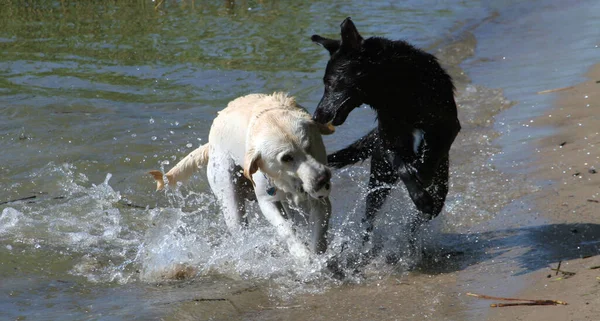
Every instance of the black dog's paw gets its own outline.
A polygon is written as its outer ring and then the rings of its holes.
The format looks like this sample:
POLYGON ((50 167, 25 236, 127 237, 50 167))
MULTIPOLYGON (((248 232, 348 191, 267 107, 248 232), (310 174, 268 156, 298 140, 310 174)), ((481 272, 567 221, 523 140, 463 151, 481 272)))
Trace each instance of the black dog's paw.
POLYGON ((327 156, 327 166, 328 166, 335 169, 339 169, 347 166, 352 165, 359 161, 359 160, 354 157, 355 156, 348 154, 350 153, 344 150, 340 151, 336 152, 327 156))
POLYGON ((326 266, 329 271, 334 279, 340 280, 344 280, 350 276, 360 276, 362 273, 362 269, 370 263, 373 259, 375 255, 374 251, 371 250, 364 253, 353 253, 345 255, 342 257, 334 258, 327 262, 326 266))
POLYGON ((423 190, 419 193, 416 193, 415 197, 412 198, 417 208, 421 213, 421 218, 428 221, 432 219, 434 215, 435 207, 435 201, 427 191, 423 190))
POLYGON ((346 273, 343 268, 338 259, 333 259, 329 261, 328 261, 326 265, 327 270, 331 273, 333 278, 340 281, 345 279, 346 277, 346 273))

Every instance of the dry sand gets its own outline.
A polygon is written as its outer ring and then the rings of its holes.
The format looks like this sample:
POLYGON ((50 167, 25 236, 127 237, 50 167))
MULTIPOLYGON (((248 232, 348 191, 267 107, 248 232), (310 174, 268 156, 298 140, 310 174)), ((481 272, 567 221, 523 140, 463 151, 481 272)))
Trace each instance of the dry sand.
MULTIPOLYGON (((551 94, 557 95, 555 108, 536 121, 539 125, 556 127, 556 134, 542 140, 539 145, 536 169, 533 176, 550 180, 535 197, 542 216, 551 224, 570 227, 571 239, 579 240, 570 243, 573 252, 581 252, 581 258, 561 262, 561 270, 577 274, 570 276, 566 276, 549 268, 536 271, 530 274, 528 278, 531 284, 516 297, 532 299, 552 299, 565 301, 570 305, 562 306, 507 307, 491 309, 488 320, 600 320, 600 269, 593 269, 600 266, 599 250, 600 246, 600 97, 600 64, 594 67, 587 75, 588 81, 551 94)), ((562 242, 566 236, 562 235, 548 242, 562 242)), ((555 269, 559 262, 550 265, 555 269)), ((560 255, 556 255, 555 259, 560 261, 560 255)))

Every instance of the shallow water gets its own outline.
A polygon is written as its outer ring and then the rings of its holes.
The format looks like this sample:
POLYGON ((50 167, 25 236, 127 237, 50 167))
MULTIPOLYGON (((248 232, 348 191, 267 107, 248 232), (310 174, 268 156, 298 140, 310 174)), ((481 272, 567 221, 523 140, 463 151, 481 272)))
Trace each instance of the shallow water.
MULTIPOLYGON (((351 287, 367 287, 376 281, 403 278, 434 299, 425 302, 428 310, 407 307, 405 315, 432 316, 438 304, 454 300, 434 285, 455 278, 473 286, 518 288, 518 284, 481 280, 491 271, 530 271, 541 266, 525 249, 535 243, 528 228, 544 222, 522 197, 539 189, 526 176, 509 174, 509 160, 526 161, 504 153, 524 136, 512 128, 529 115, 502 118, 504 126, 493 123, 495 114, 509 115, 537 90, 569 85, 572 78, 538 84, 551 59, 539 61, 540 74, 533 82, 520 75, 518 86, 509 86, 511 72, 522 70, 520 63, 499 66, 494 44, 514 54, 514 62, 528 55, 508 40, 520 30, 544 21, 546 16, 527 15, 543 1, 532 1, 516 10, 513 2, 454 1, 361 2, 225 1, 165 1, 155 9, 156 1, 86 3, 41 1, 32 6, 9 0, 0 12, 0 162, 0 276, 4 294, 0 295, 0 317, 10 319, 110 320, 133 319, 228 319, 251 314, 296 298, 351 287), (401 254, 401 264, 389 267, 380 257, 360 274, 338 282, 325 268, 326 259, 339 255, 344 243, 349 252, 358 251, 357 236, 364 203, 368 163, 334 173, 332 245, 328 252, 308 265, 294 261, 253 206, 251 229, 242 235, 229 236, 202 172, 180 190, 156 193, 148 169, 167 169, 205 140, 213 117, 230 99, 252 92, 289 91, 312 112, 322 93, 321 79, 328 53, 310 42, 310 34, 337 36, 340 21, 351 15, 362 34, 406 39, 437 54, 457 82, 457 97, 463 129, 452 150, 452 184, 445 212, 423 232, 424 260, 407 256, 403 216, 412 215, 415 209, 400 185, 382 213, 376 232, 386 245, 384 253, 401 254), (406 274, 408 267, 420 271, 406 274)), ((336 134, 325 138, 328 150, 339 149, 376 125, 371 110, 363 108, 355 110, 336 134)), ((465 302, 451 319, 480 318, 485 312, 484 306, 465 302)), ((575 76, 590 56, 573 54, 571 60, 560 64, 575 76)), ((580 16, 588 3, 582 0, 569 14, 580 16)), ((554 39, 542 29, 527 40, 554 39)), ((541 12, 555 13, 560 1, 554 6, 542 7, 541 12)), ((267 319, 279 309, 261 314, 267 319)), ((349 311, 348 318, 360 316, 349 311)))

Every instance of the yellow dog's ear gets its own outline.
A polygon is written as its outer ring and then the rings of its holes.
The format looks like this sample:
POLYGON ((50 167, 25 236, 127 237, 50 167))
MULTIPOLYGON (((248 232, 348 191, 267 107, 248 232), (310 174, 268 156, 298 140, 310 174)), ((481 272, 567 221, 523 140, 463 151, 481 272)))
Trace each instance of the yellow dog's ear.
POLYGON ((334 133, 335 132, 335 128, 330 122, 326 124, 322 124, 315 122, 316 123, 319 130, 322 135, 329 135, 334 133))
POLYGON ((248 150, 245 155, 243 174, 247 178, 252 182, 253 186, 255 186, 255 183, 252 177, 252 175, 258 171, 261 160, 261 155, 253 150, 248 150))

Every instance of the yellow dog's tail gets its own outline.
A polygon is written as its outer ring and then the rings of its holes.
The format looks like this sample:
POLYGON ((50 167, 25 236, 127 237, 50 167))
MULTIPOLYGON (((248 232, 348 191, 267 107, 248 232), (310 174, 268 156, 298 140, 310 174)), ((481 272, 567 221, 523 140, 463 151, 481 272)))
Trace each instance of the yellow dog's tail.
MULTIPOLYGON (((185 157, 167 173, 163 175, 167 177, 168 185, 173 185, 178 182, 187 180, 196 171, 202 166, 204 166, 208 163, 209 157, 209 143, 207 143, 194 150, 185 157)), ((162 171, 154 170, 149 172, 154 178, 157 184, 157 190, 164 189, 165 184, 162 171)))

